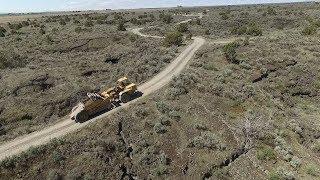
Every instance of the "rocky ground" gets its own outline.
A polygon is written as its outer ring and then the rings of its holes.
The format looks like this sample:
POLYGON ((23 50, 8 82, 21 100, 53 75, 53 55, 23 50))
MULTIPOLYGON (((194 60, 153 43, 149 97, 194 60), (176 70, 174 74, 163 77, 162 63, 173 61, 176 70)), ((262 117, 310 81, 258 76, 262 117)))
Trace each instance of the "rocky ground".
MULTIPOLYGON (((159 72, 180 52, 180 47, 164 47, 161 40, 146 38, 141 38, 127 31, 119 30, 117 18, 127 18, 125 14, 83 14, 85 15, 52 16, 44 17, 33 20, 27 20, 20 23, 15 22, 3 25, 5 29, 5 37, 1 37, 0 46, 0 105, 0 122, 1 132, 0 141, 8 140, 24 134, 32 132, 53 123, 67 115, 75 104, 83 98, 87 92, 95 92, 113 86, 117 79, 126 75, 131 81, 140 84, 159 72)), ((136 26, 128 21, 125 28, 136 26)))
MULTIPOLYGON (((306 3, 273 6, 227 7, 210 8, 205 18, 201 21, 201 25, 189 25, 189 31, 194 31, 199 26, 207 27, 210 32, 203 32, 208 42, 196 55, 186 70, 161 91, 133 105, 80 131, 41 147, 31 149, 22 155, 3 161, 1 165, 1 178, 47 179, 166 179, 268 179, 272 180, 293 179, 319 179, 320 167, 319 157, 320 147, 319 134, 320 130, 319 123, 320 72, 318 59, 320 51, 318 32, 306 33, 309 26, 317 26, 316 19, 319 15, 319 5, 306 3), (224 46, 213 43, 213 39, 223 38, 228 35, 236 41, 224 46), (245 13, 251 25, 229 26, 230 22, 237 21, 245 13), (280 29, 271 25, 280 17, 294 23, 289 23, 280 29), (220 33, 214 29, 221 27, 220 33), (209 26, 215 22, 215 28, 209 26), (213 23, 202 23, 208 21, 213 23)), ((200 9, 193 9, 194 14, 200 9)))

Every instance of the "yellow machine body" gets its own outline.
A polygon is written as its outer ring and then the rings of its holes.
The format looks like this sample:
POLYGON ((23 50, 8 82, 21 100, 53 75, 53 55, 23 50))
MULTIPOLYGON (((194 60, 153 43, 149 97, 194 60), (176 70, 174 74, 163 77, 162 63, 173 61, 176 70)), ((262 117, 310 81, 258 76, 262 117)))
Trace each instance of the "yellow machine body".
POLYGON ((116 86, 108 89, 100 93, 89 93, 87 94, 88 98, 86 101, 80 103, 75 107, 73 109, 70 115, 71 119, 75 120, 77 122, 82 122, 88 120, 90 116, 92 116, 100 112, 110 110, 117 106, 117 104, 121 103, 125 103, 129 102, 137 91, 137 85, 129 81, 128 78, 124 77, 118 80, 116 86))

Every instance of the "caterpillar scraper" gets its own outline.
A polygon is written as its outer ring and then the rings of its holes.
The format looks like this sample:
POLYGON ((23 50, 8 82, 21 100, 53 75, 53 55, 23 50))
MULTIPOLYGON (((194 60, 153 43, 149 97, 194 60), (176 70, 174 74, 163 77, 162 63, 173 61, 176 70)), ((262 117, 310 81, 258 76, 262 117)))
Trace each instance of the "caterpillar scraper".
POLYGON ((84 102, 80 102, 78 105, 73 108, 71 113, 70 116, 71 119, 76 121, 77 122, 83 122, 87 121, 90 117, 97 114, 98 113, 110 110, 118 106, 119 104, 128 102, 134 98, 137 92, 137 85, 129 81, 128 78, 124 77, 117 81, 117 85, 114 87, 108 89, 100 93, 87 93, 87 98, 84 102))

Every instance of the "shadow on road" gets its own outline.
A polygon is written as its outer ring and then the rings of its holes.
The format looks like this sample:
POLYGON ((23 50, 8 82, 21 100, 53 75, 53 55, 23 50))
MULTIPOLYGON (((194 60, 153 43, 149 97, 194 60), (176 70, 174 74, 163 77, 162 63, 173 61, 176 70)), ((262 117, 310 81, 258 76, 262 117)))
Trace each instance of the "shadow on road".
MULTIPOLYGON (((88 120, 79 122, 77 123, 83 123, 92 119, 110 111, 121 106, 123 105, 121 104, 126 104, 119 101, 115 101, 114 103, 113 101, 113 108, 104 110, 95 114, 95 115, 90 116, 88 120)), ((136 92, 132 95, 130 100, 129 102, 139 98, 143 95, 143 92, 139 91, 136 92)))

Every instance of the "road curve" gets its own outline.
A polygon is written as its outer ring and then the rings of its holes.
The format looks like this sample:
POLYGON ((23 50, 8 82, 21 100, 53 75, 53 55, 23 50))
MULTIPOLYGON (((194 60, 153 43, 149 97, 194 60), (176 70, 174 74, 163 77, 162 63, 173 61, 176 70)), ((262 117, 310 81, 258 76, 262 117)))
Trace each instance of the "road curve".
MULTIPOLYGON (((34 147, 48 143, 50 140, 64 136, 69 133, 76 131, 86 126, 91 123, 96 121, 129 106, 133 103, 141 99, 141 97, 112 110, 107 112, 84 123, 76 123, 70 119, 65 119, 52 126, 46 128, 42 130, 34 132, 30 134, 23 136, 17 138, 9 142, 0 145, 0 161, 5 159, 7 157, 13 156, 25 151, 31 147, 34 147)), ((199 37, 195 37, 193 43, 187 46, 187 48, 160 73, 147 82, 140 85, 137 89, 144 93, 142 97, 146 96, 158 90, 167 84, 175 76, 179 75, 198 49, 205 43, 205 39, 199 37)), ((160 38, 164 37, 145 35, 139 32, 143 28, 138 28, 136 29, 132 29, 131 31, 136 34, 143 37, 160 38)))
POLYGON ((135 34, 143 37, 155 38, 159 39, 163 39, 165 37, 152 35, 147 35, 140 32, 142 29, 145 29, 143 28, 133 28, 135 29, 130 29, 128 30, 135 34))
MULTIPOLYGON (((161 39, 166 38, 162 36, 150 35, 145 34, 141 33, 141 30, 145 28, 132 28, 134 29, 129 29, 129 31, 133 32, 135 34, 143 37, 154 38, 161 39)), ((190 17, 198 17, 200 19, 204 18, 202 13, 197 13, 199 14, 195 14, 183 15, 181 16, 190 17)), ((175 25, 179 25, 181 24, 188 23, 193 20, 191 19, 186 19, 186 20, 179 22, 175 23, 175 25)), ((151 26, 148 28, 154 27, 158 27, 156 26, 151 26)))

